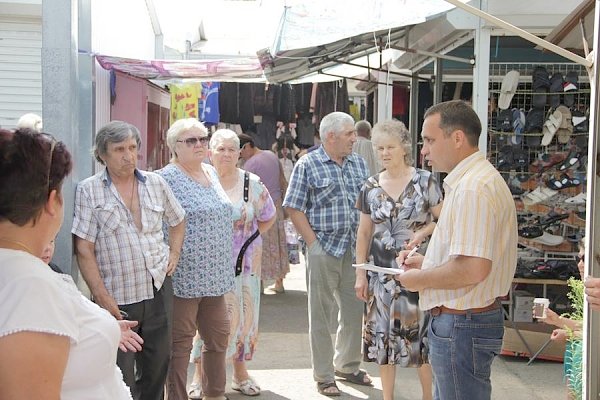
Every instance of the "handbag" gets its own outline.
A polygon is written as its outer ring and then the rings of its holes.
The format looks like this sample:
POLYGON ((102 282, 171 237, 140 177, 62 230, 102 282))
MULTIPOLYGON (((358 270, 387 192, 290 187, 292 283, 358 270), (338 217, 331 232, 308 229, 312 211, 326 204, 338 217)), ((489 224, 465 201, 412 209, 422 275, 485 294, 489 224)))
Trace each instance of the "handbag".
MULTIPOLYGON (((242 264, 244 255, 246 251, 249 246, 260 234, 259 230, 257 229, 244 243, 241 248, 237 257, 236 263, 235 274, 236 277, 241 274, 242 270, 242 264)), ((244 198, 244 202, 248 202, 249 198, 249 173, 245 171, 244 176, 244 188, 243 192, 244 198)))

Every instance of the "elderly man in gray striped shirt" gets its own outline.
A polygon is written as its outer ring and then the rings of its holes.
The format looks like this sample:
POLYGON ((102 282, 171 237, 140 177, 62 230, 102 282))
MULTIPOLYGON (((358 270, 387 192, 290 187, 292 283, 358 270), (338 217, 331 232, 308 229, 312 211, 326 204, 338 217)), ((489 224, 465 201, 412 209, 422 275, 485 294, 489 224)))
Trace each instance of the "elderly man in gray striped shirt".
POLYGON ((107 167, 95 175, 79 183, 76 193, 74 222, 72 227, 80 270, 93 295, 94 300, 118 319, 125 317, 139 322, 137 330, 144 340, 143 350, 136 354, 119 351, 117 361, 134 399, 153 400, 162 400, 170 355, 172 302, 173 292, 170 275, 174 272, 181 250, 185 228, 185 212, 162 177, 154 173, 141 171, 136 168, 137 157, 141 142, 139 132, 136 127, 124 122, 114 121, 101 128, 96 137, 94 152, 96 159, 107 167), (163 223, 169 228, 169 243, 164 242, 163 223))

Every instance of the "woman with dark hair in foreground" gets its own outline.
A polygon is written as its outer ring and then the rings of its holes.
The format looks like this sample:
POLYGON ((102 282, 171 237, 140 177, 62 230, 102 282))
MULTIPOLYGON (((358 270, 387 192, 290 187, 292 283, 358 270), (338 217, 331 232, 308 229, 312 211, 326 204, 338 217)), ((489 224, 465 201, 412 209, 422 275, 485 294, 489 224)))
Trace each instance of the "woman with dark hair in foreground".
POLYGON ((55 237, 62 223, 64 208, 61 186, 72 167, 71 156, 63 143, 55 140, 52 136, 27 129, 14 131, 0 130, 0 271, 0 399, 132 399, 116 364, 117 347, 137 351, 142 340, 129 329, 137 323, 132 321, 117 322, 109 313, 83 297, 74 284, 70 276, 53 272, 40 258, 46 247, 55 237))

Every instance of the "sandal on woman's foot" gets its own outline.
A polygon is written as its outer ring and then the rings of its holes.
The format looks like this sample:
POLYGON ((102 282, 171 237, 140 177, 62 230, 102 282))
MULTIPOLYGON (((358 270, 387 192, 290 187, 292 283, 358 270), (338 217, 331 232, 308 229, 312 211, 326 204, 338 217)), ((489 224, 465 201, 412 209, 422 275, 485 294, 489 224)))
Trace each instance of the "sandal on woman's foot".
POLYGON ((247 396, 256 396, 260 394, 261 390, 257 384, 252 377, 248 377, 245 381, 238 382, 234 379, 232 379, 231 389, 238 391, 247 396))
POLYGON ((201 383, 191 383, 188 392, 188 398, 191 400, 202 400, 203 398, 201 383))
POLYGON ((317 388, 319 393, 326 396, 333 397, 340 396, 340 391, 335 382, 317 382, 317 388))
POLYGON ((349 382, 360 385, 367 386, 372 386, 372 381, 371 379, 365 370, 360 370, 360 369, 353 373, 344 373, 339 371, 335 371, 335 375, 344 379, 349 382))

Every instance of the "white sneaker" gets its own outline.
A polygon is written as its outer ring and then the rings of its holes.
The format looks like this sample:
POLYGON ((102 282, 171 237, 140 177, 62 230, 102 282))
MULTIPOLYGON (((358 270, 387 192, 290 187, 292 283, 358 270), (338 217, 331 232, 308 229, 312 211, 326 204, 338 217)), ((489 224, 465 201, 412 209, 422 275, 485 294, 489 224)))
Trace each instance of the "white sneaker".
POLYGON ((569 198, 565 200, 565 203, 573 205, 579 205, 586 204, 586 197, 587 197, 586 193, 581 192, 577 195, 569 198))

